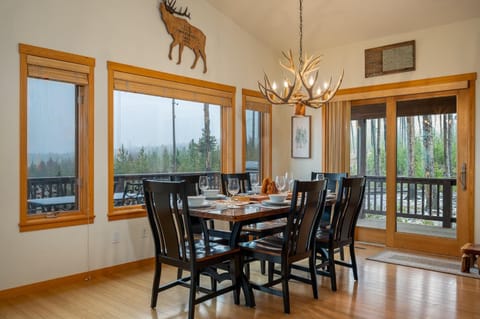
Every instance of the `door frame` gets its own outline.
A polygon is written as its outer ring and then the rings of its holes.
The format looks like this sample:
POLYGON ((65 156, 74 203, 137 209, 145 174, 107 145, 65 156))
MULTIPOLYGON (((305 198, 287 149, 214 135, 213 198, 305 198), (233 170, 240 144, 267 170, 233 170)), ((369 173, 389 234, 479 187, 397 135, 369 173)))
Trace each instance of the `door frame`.
MULTIPOLYGON (((385 98, 387 106, 386 116, 387 136, 386 147, 387 169, 386 179, 387 187, 387 222, 385 230, 357 227, 357 240, 383 244, 389 247, 415 250, 438 254, 456 256, 460 255, 460 248, 464 243, 474 241, 474 213, 475 144, 475 89, 476 73, 464 74, 410 81, 339 90, 333 101, 350 101, 379 98, 385 98), (429 93, 434 95, 436 92, 447 93, 457 96, 457 143, 462 146, 464 150, 457 150, 457 212, 463 212, 457 215, 457 234, 456 239, 452 239, 396 232, 396 220, 395 216, 396 206, 396 115, 396 100, 411 96, 419 96, 429 93), (466 190, 461 189, 460 176, 461 166, 465 162, 467 166, 466 179, 466 190)), ((350 168, 348 163, 346 169, 350 168)))

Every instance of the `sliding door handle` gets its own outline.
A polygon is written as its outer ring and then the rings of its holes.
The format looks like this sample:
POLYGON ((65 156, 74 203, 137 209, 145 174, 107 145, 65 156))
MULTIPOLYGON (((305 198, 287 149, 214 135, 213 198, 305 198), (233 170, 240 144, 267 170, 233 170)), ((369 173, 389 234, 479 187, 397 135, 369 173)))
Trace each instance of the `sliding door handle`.
POLYGON ((462 188, 462 190, 466 190, 467 186, 466 185, 466 181, 467 167, 466 163, 463 163, 461 168, 460 181, 462 188))

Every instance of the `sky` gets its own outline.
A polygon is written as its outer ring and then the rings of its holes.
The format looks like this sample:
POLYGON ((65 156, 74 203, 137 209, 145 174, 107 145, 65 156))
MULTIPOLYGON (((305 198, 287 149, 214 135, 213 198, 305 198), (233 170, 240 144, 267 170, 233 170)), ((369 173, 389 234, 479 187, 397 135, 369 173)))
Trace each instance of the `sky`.
MULTIPOLYGON (((75 149, 75 85, 60 82, 29 78, 28 87, 28 153, 73 153, 75 149)), ((150 147, 172 144, 172 99, 134 93, 115 91, 114 96, 114 146, 117 150, 122 144, 127 148, 143 146, 150 147)), ((176 140, 177 146, 189 143, 193 137, 196 142, 201 135, 203 127, 203 103, 175 100, 176 134, 176 140)), ((221 125, 220 118, 221 108, 216 105, 210 105, 210 123, 211 135, 216 136, 219 142, 221 125)), ((108 106, 95 105, 96 108, 108 106)))

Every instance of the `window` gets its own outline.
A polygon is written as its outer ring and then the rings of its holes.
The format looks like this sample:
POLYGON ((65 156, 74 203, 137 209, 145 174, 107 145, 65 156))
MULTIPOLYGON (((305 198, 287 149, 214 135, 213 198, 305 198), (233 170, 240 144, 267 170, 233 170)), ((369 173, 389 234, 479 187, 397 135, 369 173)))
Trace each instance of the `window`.
POLYGON ((142 180, 146 178, 157 179, 169 179, 173 173, 204 173, 229 171, 234 167, 233 118, 234 93, 235 88, 222 85, 109 62, 109 129, 111 133, 109 141, 110 157, 109 178, 111 189, 109 220, 139 217, 144 216, 142 180))
POLYGON ((93 223, 93 148, 93 71, 95 59, 72 54, 20 44, 19 48, 20 58, 20 101, 21 127, 20 137, 21 145, 20 182, 21 188, 20 201, 20 231, 26 231, 83 224, 93 223))
POLYGON ((260 181, 264 178, 271 175, 271 129, 272 125, 271 120, 271 105, 267 103, 265 99, 258 92, 244 89, 242 90, 243 102, 243 159, 244 170, 250 172, 259 172, 260 181))

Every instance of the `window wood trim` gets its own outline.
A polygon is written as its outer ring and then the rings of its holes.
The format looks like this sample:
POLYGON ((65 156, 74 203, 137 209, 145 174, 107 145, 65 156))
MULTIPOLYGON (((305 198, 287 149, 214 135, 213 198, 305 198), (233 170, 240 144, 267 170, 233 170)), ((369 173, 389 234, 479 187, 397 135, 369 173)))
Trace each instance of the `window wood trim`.
POLYGON ((23 44, 19 44, 20 64, 20 176, 20 213, 19 228, 21 232, 86 224, 93 223, 95 217, 93 211, 93 186, 94 130, 93 120, 94 110, 94 75, 95 59, 79 55, 23 44), (82 97, 79 105, 80 109, 78 123, 78 177, 82 184, 78 189, 78 210, 64 213, 60 213, 53 218, 44 214, 33 216, 28 216, 27 193, 28 166, 27 159, 27 97, 28 91, 27 82, 29 76, 37 78, 68 82, 79 86, 79 93, 82 97))
POLYGON ((262 113, 261 118, 262 123, 261 132, 261 152, 262 156, 260 166, 260 174, 259 178, 264 178, 272 175, 272 105, 266 101, 266 99, 257 91, 246 89, 242 89, 242 171, 245 171, 246 153, 246 110, 250 110, 257 111, 262 113))
MULTIPOLYGON (((181 76, 115 62, 107 61, 108 77, 108 159, 109 163, 108 182, 108 189, 113 190, 114 179, 114 90, 153 95, 170 98, 175 98, 198 102, 216 104, 221 106, 221 119, 222 124, 221 131, 221 172, 233 172, 235 167, 235 98, 236 88, 232 86, 181 76)), ((108 217, 109 221, 142 217, 146 216, 145 207, 141 205, 114 207, 113 192, 108 191, 108 217)))

